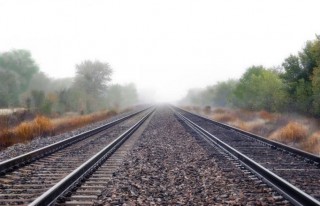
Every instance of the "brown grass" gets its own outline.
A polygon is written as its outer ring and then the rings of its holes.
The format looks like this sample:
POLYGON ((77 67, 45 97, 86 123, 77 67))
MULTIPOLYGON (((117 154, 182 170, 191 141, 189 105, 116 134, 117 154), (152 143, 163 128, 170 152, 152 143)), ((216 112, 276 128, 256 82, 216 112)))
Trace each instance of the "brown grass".
MULTIPOLYGON (((243 130, 262 136, 267 137, 270 139, 284 143, 315 154, 320 156, 320 130, 319 132, 320 121, 317 119, 310 118, 293 113, 288 114, 270 113, 266 111, 250 111, 242 109, 220 108, 211 109, 211 115, 208 115, 211 119, 228 124, 243 130)), ((193 107, 188 107, 189 110, 196 112, 193 107)))
POLYGON ((267 121, 275 121, 276 119, 276 115, 275 115, 263 110, 264 111, 260 111, 259 114, 260 118, 261 118, 267 121))
POLYGON ((248 123, 245 122, 240 120, 237 120, 233 122, 232 121, 231 125, 245 131, 250 131, 250 127, 248 123))
POLYGON ((314 133, 307 139, 306 140, 303 144, 303 149, 307 151, 315 154, 320 155, 320 131, 318 131, 314 133))
POLYGON ((235 120, 237 121, 231 122, 231 125, 236 127, 242 130, 255 133, 260 135, 262 130, 264 130, 264 127, 265 123, 262 119, 258 120, 246 122, 239 119, 235 120))
POLYGON ((37 136, 44 135, 49 135, 53 133, 54 131, 54 125, 53 125, 51 120, 50 119, 43 116, 37 116, 34 121, 35 126, 37 130, 36 133, 37 136))
POLYGON ((221 108, 216 108, 218 109, 214 109, 213 112, 214 113, 220 114, 228 112, 226 111, 228 110, 221 108))
POLYGON ((53 119, 52 121, 54 128, 55 131, 63 132, 67 131, 84 126, 90 123, 100 121, 112 116, 116 115, 117 113, 116 111, 110 110, 112 111, 107 111, 99 112, 87 115, 78 116, 59 118, 53 119))
POLYGON ((14 128, 4 129, 0 131, 0 148, 7 147, 17 143, 21 143, 29 141, 36 137, 42 136, 46 136, 60 133, 72 130, 94 122, 100 121, 112 116, 116 115, 118 113, 115 111, 102 111, 104 112, 99 112, 87 115, 68 117, 54 119, 50 119, 46 117, 42 116, 37 116, 33 121, 23 122, 14 128))
POLYGON ((206 106, 203 108, 203 112, 206 114, 210 114, 211 112, 211 107, 210 106, 206 106))
POLYGON ((303 125, 297 122, 289 122, 287 125, 277 130, 272 134, 271 134, 269 138, 275 140, 280 141, 286 143, 291 143, 289 142, 297 143, 307 138, 308 134, 308 132, 307 128, 303 125))
POLYGON ((235 121, 238 119, 235 116, 229 113, 216 113, 218 114, 213 114, 212 117, 214 120, 221 122, 225 122, 226 123, 235 121))

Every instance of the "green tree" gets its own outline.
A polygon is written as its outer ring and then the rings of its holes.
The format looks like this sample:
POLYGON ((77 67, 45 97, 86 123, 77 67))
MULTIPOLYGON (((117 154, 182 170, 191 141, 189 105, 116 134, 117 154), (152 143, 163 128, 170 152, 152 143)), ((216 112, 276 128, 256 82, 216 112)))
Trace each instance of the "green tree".
POLYGON ((284 63, 282 65, 284 69, 284 73, 281 74, 281 78, 284 80, 288 87, 288 92, 291 94, 293 94, 295 90, 296 84, 299 79, 303 78, 303 69, 301 63, 300 65, 300 60, 298 56, 290 55, 289 57, 285 59, 284 63))
POLYGON ((132 83, 122 86, 122 90, 123 102, 122 107, 126 107, 131 106, 137 103, 138 101, 138 95, 137 90, 134 84, 132 83))
MULTIPOLYGON (((193 88, 194 89, 189 89, 186 96, 185 97, 181 102, 184 104, 190 104, 199 106, 203 106, 205 101, 203 97, 204 95, 205 97, 205 90, 201 89, 197 89, 193 88)), ((209 98, 211 97, 207 97, 205 98, 209 98)))
POLYGON ((13 50, 9 52, 5 52, 0 54, 0 68, 1 76, 0 74, 1 79, 0 84, 1 89, 0 94, 0 106, 9 106, 13 105, 14 106, 18 105, 19 101, 19 97, 23 92, 27 90, 30 81, 32 77, 39 69, 35 62, 32 58, 30 52, 25 50, 13 50))
POLYGON ((31 93, 33 103, 36 111, 39 111, 43 105, 45 101, 45 95, 44 91, 40 90, 32 90, 31 93))
POLYGON ((87 60, 77 65, 76 66, 76 75, 73 86, 76 89, 80 90, 83 95, 82 99, 85 103, 85 108, 87 112, 91 112, 97 109, 100 100, 107 88, 107 84, 111 79, 112 71, 109 64, 100 62, 101 61, 96 61, 92 62, 92 61, 87 60))
POLYGON ((299 79, 299 81, 298 81, 295 93, 295 102, 296 104, 294 108, 299 111, 305 113, 312 113, 312 106, 313 98, 312 85, 310 81, 306 81, 305 79, 299 79))
POLYGON ((281 77, 284 81, 288 95, 288 102, 287 108, 304 113, 315 114, 319 114, 318 104, 320 93, 317 87, 319 86, 318 79, 319 73, 317 70, 320 64, 320 40, 318 35, 317 39, 313 41, 308 41, 303 49, 298 56, 291 55, 286 59, 282 65, 285 71, 281 75, 281 77))
POLYGON ((0 107, 8 107, 13 105, 17 105, 19 101, 18 96, 19 93, 18 92, 20 86, 19 84, 19 80, 16 73, 9 70, 5 70, 0 68, 0 107))
POLYGON ((19 75, 21 84, 20 87, 21 91, 25 91, 27 88, 32 77, 35 73, 39 71, 39 69, 37 65, 34 60, 33 60, 30 52, 26 50, 11 50, 13 51, 2 53, 0 56, 0 67, 6 70, 12 71, 19 75))
POLYGON ((123 98, 121 85, 117 84, 110 86, 107 91, 107 101, 108 107, 115 109, 119 109, 121 106, 121 102, 123 98))
POLYGON ((313 72, 312 83, 313 101, 312 105, 313 109, 313 113, 317 115, 318 116, 320 116, 320 67, 316 67, 318 68, 314 68, 313 72))
POLYGON ((231 106, 232 103, 233 93, 237 85, 237 81, 233 80, 229 80, 224 82, 219 82, 214 86, 214 90, 213 101, 214 105, 217 106, 222 107, 231 106))
POLYGON ((240 80, 237 86, 234 91, 235 99, 236 100, 235 104, 241 107, 253 110, 257 110, 264 109, 270 111, 274 111, 282 107, 286 98, 284 90, 284 85, 278 74, 272 70, 268 70, 261 66, 253 66, 248 68, 240 80))
POLYGON ((116 109, 125 108, 133 105, 137 103, 138 101, 138 97, 137 90, 134 84, 130 83, 131 84, 123 85, 115 84, 110 86, 108 89, 106 93, 106 101, 109 108, 116 109))
POLYGON ((63 89, 61 90, 56 92, 58 99, 58 101, 56 107, 56 111, 60 113, 64 113, 68 111, 71 111, 72 105, 72 96, 71 92, 73 92, 69 89, 63 89))
POLYGON ((29 93, 33 91, 33 90, 37 90, 41 89, 42 91, 46 92, 50 91, 51 87, 52 78, 51 80, 45 73, 41 72, 37 72, 32 76, 28 89, 27 93, 29 93))
POLYGON ((305 44, 307 45, 304 47, 302 52, 299 52, 300 61, 302 65, 303 69, 302 78, 306 80, 306 81, 310 81, 313 74, 313 69, 318 66, 317 65, 316 55, 317 57, 316 51, 317 41, 309 41, 305 44))

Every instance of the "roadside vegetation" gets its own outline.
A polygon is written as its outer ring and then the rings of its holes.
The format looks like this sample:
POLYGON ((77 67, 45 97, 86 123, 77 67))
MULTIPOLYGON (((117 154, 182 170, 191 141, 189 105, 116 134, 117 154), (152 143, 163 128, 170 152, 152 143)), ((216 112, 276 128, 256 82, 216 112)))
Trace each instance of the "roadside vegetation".
POLYGON ((37 137, 52 136, 60 133, 70 131, 79 128, 88 124, 97 122, 118 114, 116 111, 113 110, 109 111, 102 111, 86 115, 77 115, 68 117, 68 116, 61 117, 57 118, 50 118, 40 115, 36 116, 33 120, 29 121, 24 121, 16 126, 9 128, 2 128, 0 132, 0 149, 10 146, 17 143, 23 143, 31 140, 37 137))
POLYGON ((320 128, 319 130, 320 121, 316 118, 308 117, 295 114, 271 113, 264 110, 260 111, 251 111, 242 109, 230 108, 212 108, 207 107, 203 108, 195 106, 184 106, 186 110, 204 115, 216 121, 224 123, 266 138, 283 143, 290 146, 318 155, 320 155, 320 128))
POLYGON ((320 116, 320 36, 316 36, 316 40, 307 41, 305 45, 301 51, 286 58, 279 67, 267 68, 261 65, 249 67, 239 80, 230 80, 218 83, 203 89, 191 89, 180 103, 182 105, 193 105, 194 112, 206 111, 213 119, 233 125, 240 128, 286 144, 289 144, 316 154, 320 153, 320 132, 318 119, 320 116), (216 108, 212 112, 210 108, 216 108))
POLYGON ((85 60, 75 65, 76 72, 75 77, 55 79, 51 78, 42 72, 29 51, 25 50, 14 50, 0 53, 0 149, 7 146, 20 142, 28 141, 39 136, 45 136, 54 134, 83 126, 83 125, 104 119, 116 114, 118 111, 131 106, 137 104, 138 100, 137 90, 134 84, 120 85, 111 83, 111 79, 113 71, 108 63, 97 61, 85 60))

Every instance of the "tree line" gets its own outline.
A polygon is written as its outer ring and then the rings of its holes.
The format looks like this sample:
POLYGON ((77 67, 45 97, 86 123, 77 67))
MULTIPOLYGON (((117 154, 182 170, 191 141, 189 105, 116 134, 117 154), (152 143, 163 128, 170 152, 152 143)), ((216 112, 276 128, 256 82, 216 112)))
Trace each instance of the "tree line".
POLYGON ((293 111, 309 115, 320 116, 320 36, 316 36, 316 40, 307 41, 303 49, 294 55, 292 54, 284 60, 280 67, 270 68, 266 68, 262 65, 249 67, 239 80, 230 80, 222 82, 209 86, 204 89, 193 89, 189 90, 186 96, 181 102, 198 105, 205 105, 217 107, 237 107, 252 110, 265 110, 273 112, 289 112, 293 111))
POLYGON ((48 77, 45 73, 41 72, 39 66, 37 65, 30 52, 26 50, 13 50, 6 52, 0 53, 0 108, 24 107, 35 112, 46 114, 61 114, 68 112, 90 113, 96 111, 106 109, 117 109, 129 106, 137 103, 138 99, 137 91, 134 84, 121 85, 115 84, 110 84, 113 71, 108 63, 86 60, 76 65, 76 74, 74 78, 65 78, 55 79, 48 77))

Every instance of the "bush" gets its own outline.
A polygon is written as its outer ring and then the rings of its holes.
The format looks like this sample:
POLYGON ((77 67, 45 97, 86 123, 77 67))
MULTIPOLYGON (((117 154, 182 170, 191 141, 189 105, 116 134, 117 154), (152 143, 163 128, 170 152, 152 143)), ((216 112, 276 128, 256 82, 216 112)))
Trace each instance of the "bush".
POLYGON ((215 114, 211 117, 215 120, 221 122, 226 122, 224 123, 231 122, 232 122, 236 120, 237 118, 233 115, 229 113, 217 113, 219 114, 215 114))
POLYGON ((270 136, 270 138, 276 140, 286 143, 293 142, 295 143, 300 142, 305 139, 306 139, 308 134, 307 129, 305 126, 297 122, 289 122, 285 127, 281 128, 275 132, 270 136))
POLYGON ((35 124, 38 130, 38 135, 49 135, 53 133, 54 128, 52 123, 50 119, 46 117, 42 116, 37 116, 34 121, 35 124))
POLYGON ((37 129, 36 129, 35 125, 31 122, 24 122, 22 123, 14 129, 14 134, 15 138, 19 139, 22 142, 26 142, 28 140, 32 139, 35 135, 37 129))
POLYGON ((263 110, 259 112, 259 116, 263 119, 267 121, 272 121, 276 119, 275 116, 268 112, 264 110, 263 110))
POLYGON ((306 151, 320 155, 320 133, 319 131, 314 133, 306 140, 306 141, 303 145, 304 150, 306 150, 306 151))
POLYGON ((209 106, 205 106, 203 111, 204 111, 205 114, 210 114, 211 110, 211 107, 209 106))
POLYGON ((98 112, 93 114, 71 117, 66 117, 52 120, 46 117, 42 116, 38 116, 32 121, 24 122, 13 128, 9 129, 2 129, 0 132, 0 141, 1 147, 7 147, 17 143, 29 141, 36 137, 40 136, 44 136, 51 135, 55 133, 60 133, 74 129, 85 125, 91 123, 103 120, 118 113, 112 110, 108 111, 98 112))
POLYGON ((218 108, 214 110, 213 113, 223 113, 228 112, 224 109, 222 108, 218 108))

